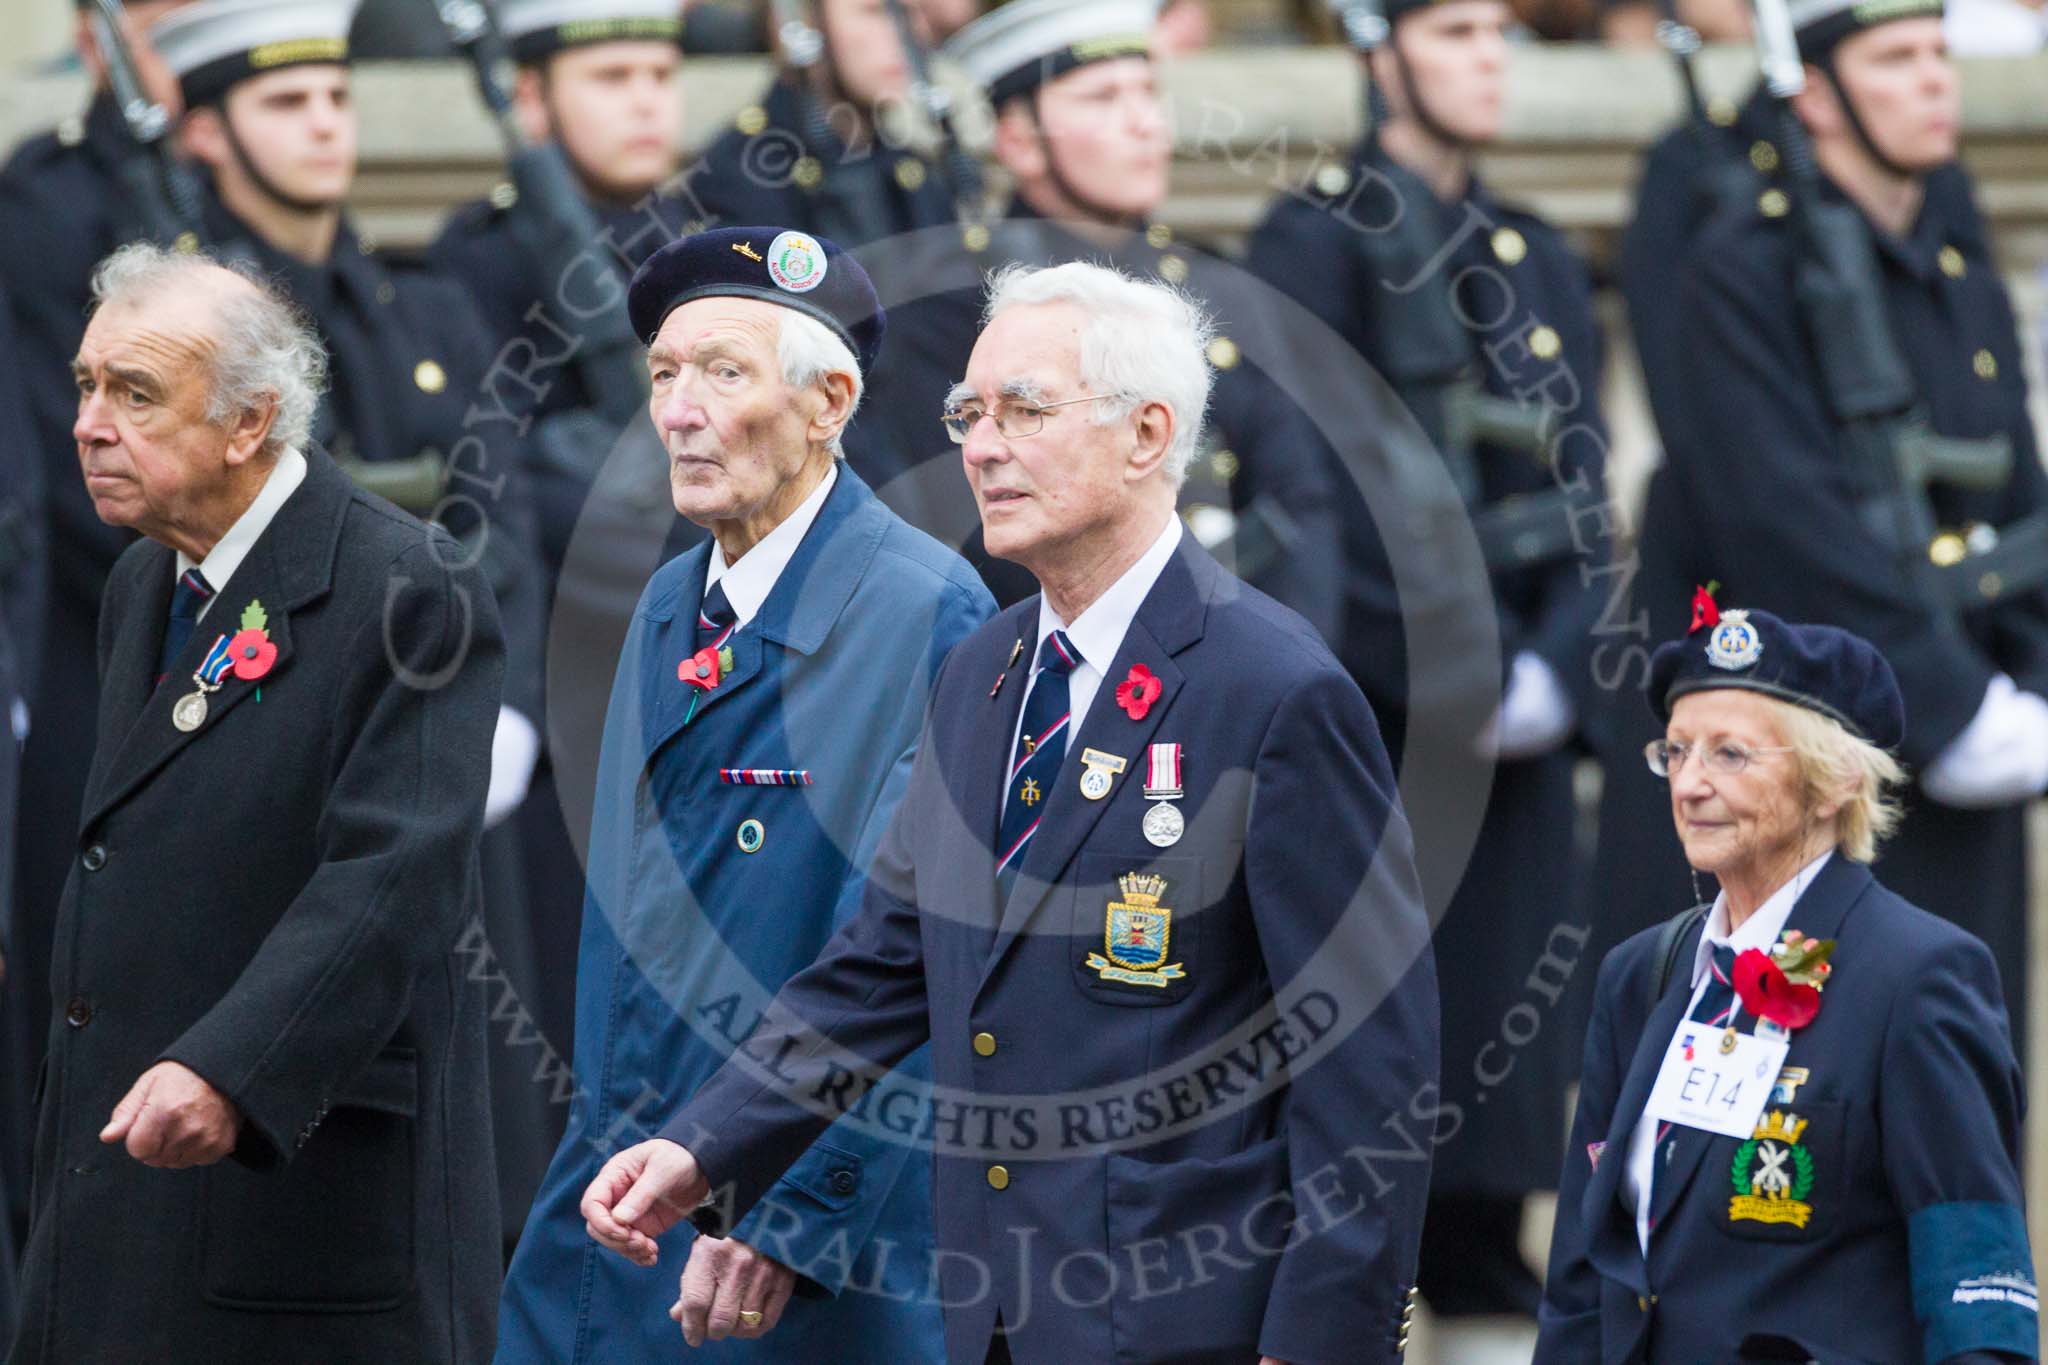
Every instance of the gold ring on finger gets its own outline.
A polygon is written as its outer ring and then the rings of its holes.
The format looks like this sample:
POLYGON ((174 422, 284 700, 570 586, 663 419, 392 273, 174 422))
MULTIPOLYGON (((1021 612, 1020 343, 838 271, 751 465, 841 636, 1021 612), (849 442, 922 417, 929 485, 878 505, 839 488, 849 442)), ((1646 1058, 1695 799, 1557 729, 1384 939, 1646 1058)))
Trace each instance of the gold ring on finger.
POLYGON ((741 1310, 738 1315, 741 1322, 747 1327, 757 1327, 763 1322, 764 1316, 762 1312, 755 1310, 741 1310))

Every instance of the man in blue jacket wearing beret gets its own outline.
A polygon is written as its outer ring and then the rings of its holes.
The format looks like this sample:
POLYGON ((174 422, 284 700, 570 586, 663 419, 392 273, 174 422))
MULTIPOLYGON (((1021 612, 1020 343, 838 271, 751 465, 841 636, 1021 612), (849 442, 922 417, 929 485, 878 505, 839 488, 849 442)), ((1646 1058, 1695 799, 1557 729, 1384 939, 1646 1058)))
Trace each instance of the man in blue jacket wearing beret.
POLYGON ((780 984, 812 959, 860 902, 865 868, 909 775, 927 689, 950 647, 992 614, 994 603, 966 563, 890 513, 840 458, 840 440, 880 346, 885 320, 865 272, 835 244, 803 232, 743 227, 696 234, 665 246, 640 268, 628 291, 632 326, 649 344, 650 412, 667 454, 674 507, 711 537, 663 566, 642 594, 618 662, 600 757, 578 973, 573 1112, 509 1271, 500 1313, 499 1362, 587 1362, 666 1359, 681 1346, 664 1306, 677 1298, 714 1305, 735 1330, 705 1354, 712 1360, 931 1363, 943 1360, 938 1307, 923 1291, 931 1247, 929 1171, 907 1145, 845 1124, 823 1134, 726 1239, 703 1239, 680 1225, 646 1267, 607 1254, 585 1236, 578 1201, 607 1158, 654 1132, 742 1041, 780 984))

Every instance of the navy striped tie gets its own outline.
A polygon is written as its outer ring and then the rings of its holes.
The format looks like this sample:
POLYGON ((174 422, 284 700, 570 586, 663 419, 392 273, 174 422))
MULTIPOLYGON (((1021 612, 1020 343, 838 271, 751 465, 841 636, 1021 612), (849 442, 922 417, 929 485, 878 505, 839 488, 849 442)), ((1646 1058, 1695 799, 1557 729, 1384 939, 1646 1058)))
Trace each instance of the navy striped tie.
POLYGON ((194 631, 201 609, 214 593, 211 586, 195 565, 180 577, 174 591, 154 684, 160 686, 194 631))
MULTIPOLYGON (((1734 1025, 1740 1012, 1732 982, 1732 969, 1737 952, 1729 945, 1713 945, 1708 978, 1699 999, 1688 1016, 1688 1020, 1711 1029, 1722 1029, 1734 1025)), ((1666 1121, 1659 1128, 1656 1143, 1657 1155, 1652 1159, 1651 1208, 1656 1208, 1656 1189, 1672 1159, 1672 1149, 1665 1147, 1673 1125, 1666 1121)), ((1720 1046, 1717 1038, 1701 1045, 1720 1046)))
POLYGON ((1057 780, 1064 756, 1070 723, 1070 675, 1082 657, 1063 631, 1054 631, 1041 645, 1017 740, 1009 765, 997 845, 997 873, 1000 896, 1006 901, 1057 780))
POLYGON ((736 614, 730 605, 722 580, 711 585, 702 600, 697 628, 698 649, 723 646, 730 638, 736 623, 736 614))

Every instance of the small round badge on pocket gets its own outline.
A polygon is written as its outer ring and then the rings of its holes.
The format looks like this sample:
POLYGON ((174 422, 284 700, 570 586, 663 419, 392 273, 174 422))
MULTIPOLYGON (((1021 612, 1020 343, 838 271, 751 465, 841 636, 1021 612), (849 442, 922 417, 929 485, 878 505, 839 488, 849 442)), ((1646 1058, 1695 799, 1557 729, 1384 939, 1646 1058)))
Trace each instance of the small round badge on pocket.
POLYGON ((736 836, 739 849, 744 853, 751 854, 758 852, 763 845, 765 838, 765 830, 761 821, 749 818, 740 824, 736 836))

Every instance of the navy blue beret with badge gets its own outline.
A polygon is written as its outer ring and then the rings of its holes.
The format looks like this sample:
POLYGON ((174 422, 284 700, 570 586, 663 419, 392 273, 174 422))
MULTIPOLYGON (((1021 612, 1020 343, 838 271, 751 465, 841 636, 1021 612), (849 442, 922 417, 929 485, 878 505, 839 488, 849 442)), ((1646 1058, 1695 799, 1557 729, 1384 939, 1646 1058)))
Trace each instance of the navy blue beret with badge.
POLYGON ((1667 723, 1673 702, 1688 693, 1732 688, 1759 692, 1827 716, 1881 749, 1895 750, 1905 735, 1904 703, 1893 669, 1878 650, 1863 638, 1833 626, 1789 623, 1765 611, 1720 610, 1705 588, 1695 593, 1691 628, 1685 638, 1661 644, 1651 658, 1648 695, 1654 713, 1667 723))
POLYGON ((870 278, 855 258, 827 238, 773 227, 733 227, 697 233, 666 244, 635 271, 628 290, 628 314, 635 334, 650 345, 669 313, 685 303, 708 296, 753 298, 790 308, 823 324, 851 348, 864 376, 870 372, 881 346, 887 320, 870 278))

